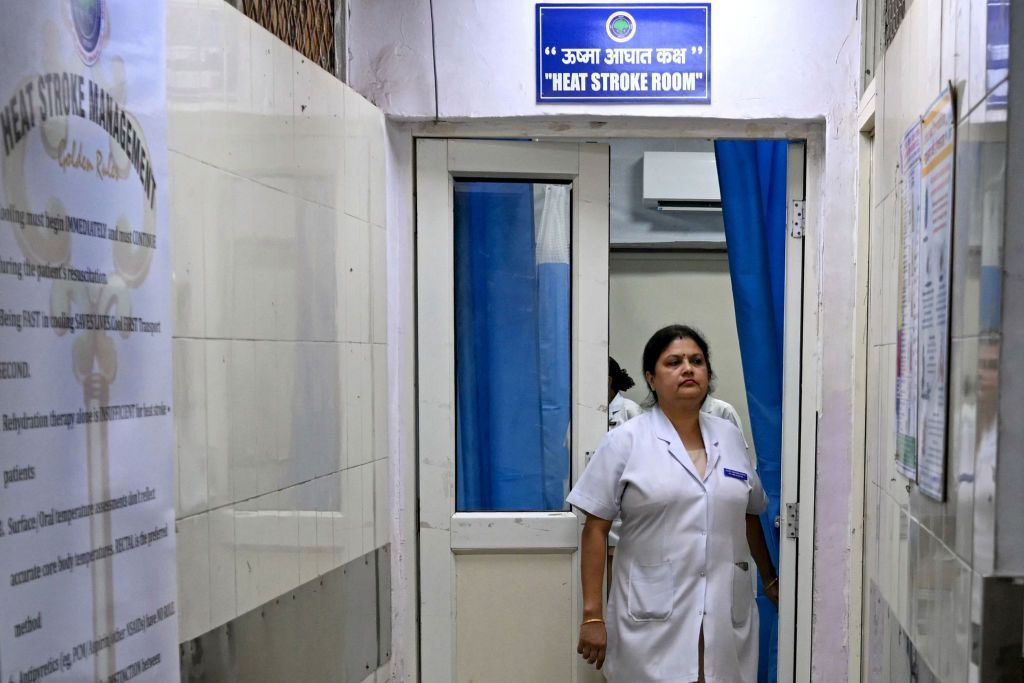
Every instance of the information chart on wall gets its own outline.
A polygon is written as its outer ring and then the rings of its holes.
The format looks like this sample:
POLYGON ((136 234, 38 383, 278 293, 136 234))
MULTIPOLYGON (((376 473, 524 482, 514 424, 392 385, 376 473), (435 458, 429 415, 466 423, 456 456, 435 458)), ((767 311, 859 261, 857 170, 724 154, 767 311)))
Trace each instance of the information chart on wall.
POLYGON ((155 0, 36 0, 3 3, 0 13, 0 134, 0 516, 0 681, 176 680, 178 676, 176 604, 169 244, 167 218, 164 2, 155 0))
POLYGON ((904 476, 916 481, 918 460, 918 306, 918 244, 923 216, 921 204, 921 122, 916 122, 905 134, 900 146, 901 256, 899 283, 900 298, 897 321, 896 434, 896 469, 904 476))
POLYGON ((923 221, 919 245, 918 283, 920 300, 918 341, 919 345, 920 375, 918 485, 923 493, 940 501, 944 499, 949 365, 949 326, 954 176, 955 121, 952 92, 947 88, 926 112, 921 125, 921 170, 923 221))

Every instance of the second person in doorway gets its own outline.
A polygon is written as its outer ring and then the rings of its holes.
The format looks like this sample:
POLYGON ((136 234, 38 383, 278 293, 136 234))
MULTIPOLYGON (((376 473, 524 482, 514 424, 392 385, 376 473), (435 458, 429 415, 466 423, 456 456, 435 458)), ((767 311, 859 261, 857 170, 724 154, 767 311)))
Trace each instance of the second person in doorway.
POLYGON ((637 403, 626 397, 623 393, 633 387, 635 383, 626 371, 621 368, 614 358, 608 357, 608 420, 610 429, 621 425, 630 419, 642 413, 642 409, 637 403))

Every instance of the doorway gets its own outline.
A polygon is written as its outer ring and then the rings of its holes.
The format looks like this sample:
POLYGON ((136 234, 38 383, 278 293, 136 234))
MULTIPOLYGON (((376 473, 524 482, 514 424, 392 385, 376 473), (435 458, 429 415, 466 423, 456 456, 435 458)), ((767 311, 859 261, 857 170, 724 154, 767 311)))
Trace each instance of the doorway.
MULTIPOLYGON (((761 520, 774 565, 779 566, 782 535, 797 536, 796 505, 790 505, 792 524, 783 525, 783 485, 795 486, 795 481, 783 482, 782 469, 797 459, 798 446, 782 442, 798 433, 791 419, 799 413, 797 400, 789 411, 783 410, 787 377, 798 400, 799 364, 786 373, 785 349, 800 321, 798 306, 786 312, 785 293, 801 291, 803 241, 800 233, 803 202, 804 144, 798 141, 667 139, 611 139, 611 188, 609 350, 616 363, 637 379, 635 385, 623 392, 624 398, 641 404, 649 397, 640 362, 646 337, 667 323, 678 322, 694 326, 709 342, 716 381, 705 409, 733 421, 742 430, 751 462, 756 464, 771 504, 761 520)), ((778 671, 793 670, 792 629, 778 632, 779 613, 756 581, 761 627, 761 680, 776 680, 778 671)))
MULTIPOLYGON (((520 678, 523 665, 540 667, 528 673, 536 680, 600 680, 575 654, 575 639, 579 622, 578 518, 566 509, 539 509, 537 504, 514 506, 465 504, 463 483, 468 471, 460 464, 458 383, 460 373, 457 302, 457 194, 461 183, 524 183, 567 186, 570 206, 568 347, 570 427, 565 437, 567 486, 579 476, 587 456, 607 429, 605 378, 588 370, 605 366, 609 348, 609 178, 608 147, 603 144, 419 139, 416 147, 419 467, 421 672, 424 680, 479 680, 514 665, 520 678), (517 636, 495 653, 487 647, 494 613, 502 613, 501 632, 517 636)), ((801 371, 806 323, 803 317, 803 242, 797 234, 786 245, 786 334, 783 422, 782 504, 800 502, 801 468, 813 493, 813 457, 800 462, 802 400, 801 371)), ((810 547, 801 556, 796 529, 782 514, 778 520, 783 539, 780 566, 782 605, 779 628, 779 680, 793 680, 801 667, 797 630, 810 628, 810 547)), ((796 225, 803 216, 804 145, 793 144, 788 166, 789 222, 796 225)), ((533 187, 526 194, 540 196, 533 187)))

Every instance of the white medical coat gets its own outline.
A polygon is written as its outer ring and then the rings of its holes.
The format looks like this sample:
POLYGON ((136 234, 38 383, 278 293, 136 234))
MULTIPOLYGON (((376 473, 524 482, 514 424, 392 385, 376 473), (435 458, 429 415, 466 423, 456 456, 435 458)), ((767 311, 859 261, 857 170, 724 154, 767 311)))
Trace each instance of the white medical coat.
POLYGON ((758 622, 752 580, 754 568, 746 539, 745 515, 763 513, 768 501, 758 477, 747 457, 742 434, 731 422, 703 413, 699 419, 708 461, 704 477, 699 476, 674 427, 657 406, 607 434, 567 499, 571 505, 607 521, 621 515, 622 525, 614 560, 606 618, 608 643, 604 673, 609 681, 660 681, 690 683, 698 678, 698 641, 703 622, 705 645, 704 673, 707 683, 743 683, 756 681, 758 650, 758 622))
POLYGON ((619 391, 608 405, 608 414, 609 428, 620 426, 634 417, 642 414, 643 410, 637 403, 626 397, 619 391))
MULTIPOLYGON (((728 420, 733 423, 743 433, 742 422, 738 413, 732 405, 725 401, 716 398, 708 395, 700 411, 728 420)), ((746 441, 744 434, 744 444, 749 450, 749 445, 746 441)))

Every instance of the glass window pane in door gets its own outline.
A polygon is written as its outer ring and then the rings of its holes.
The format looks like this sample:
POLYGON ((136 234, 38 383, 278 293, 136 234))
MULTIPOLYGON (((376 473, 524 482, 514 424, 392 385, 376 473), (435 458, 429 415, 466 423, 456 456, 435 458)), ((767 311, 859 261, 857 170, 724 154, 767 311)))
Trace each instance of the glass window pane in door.
POLYGON ((570 185, 529 182, 457 181, 454 190, 456 359, 456 474, 458 511, 564 511, 569 479, 571 291, 570 286, 570 185))

